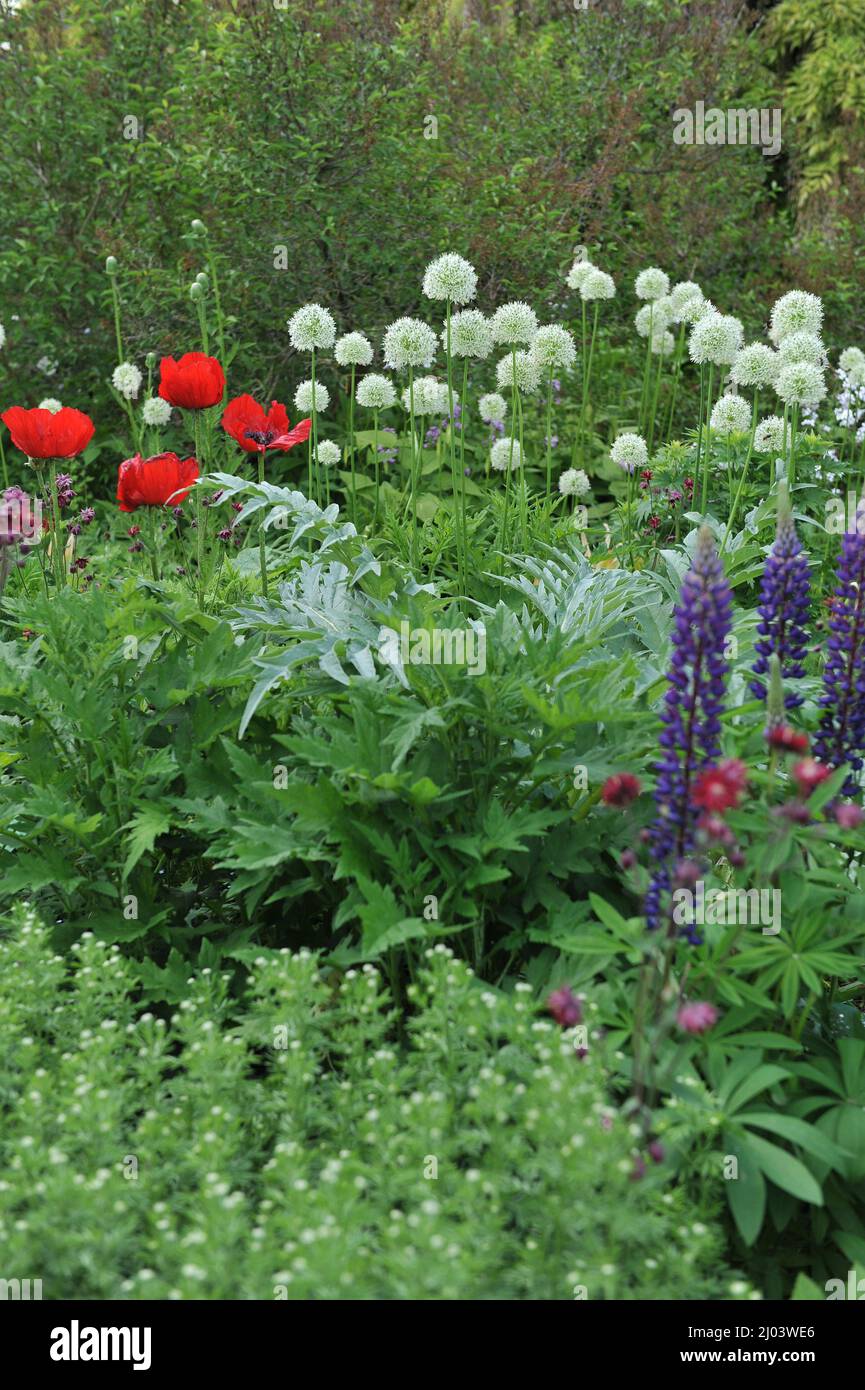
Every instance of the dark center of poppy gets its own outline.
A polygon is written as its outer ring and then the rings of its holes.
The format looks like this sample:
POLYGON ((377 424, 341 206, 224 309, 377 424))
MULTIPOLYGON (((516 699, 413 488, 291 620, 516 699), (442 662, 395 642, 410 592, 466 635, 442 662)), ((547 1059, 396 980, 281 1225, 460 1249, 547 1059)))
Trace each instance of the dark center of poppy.
POLYGON ((272 430, 262 431, 255 431, 249 430, 245 432, 245 437, 249 439, 260 447, 265 447, 273 441, 277 436, 277 432, 272 430))

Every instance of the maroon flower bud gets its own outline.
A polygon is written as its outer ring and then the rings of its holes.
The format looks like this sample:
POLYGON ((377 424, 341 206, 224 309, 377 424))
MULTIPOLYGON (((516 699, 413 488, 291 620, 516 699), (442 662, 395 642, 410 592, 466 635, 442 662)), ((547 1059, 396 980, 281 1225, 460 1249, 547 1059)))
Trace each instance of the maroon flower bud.
POLYGON ((582 1009, 580 999, 574 995, 569 986, 563 986, 549 994, 547 1001, 547 1008, 562 1028, 571 1027, 580 1023, 582 1019, 582 1009))
POLYGON ((605 804, 622 808, 627 807, 638 797, 641 791, 641 783, 637 777, 629 773, 621 773, 613 775, 606 780, 601 790, 601 798, 605 804))

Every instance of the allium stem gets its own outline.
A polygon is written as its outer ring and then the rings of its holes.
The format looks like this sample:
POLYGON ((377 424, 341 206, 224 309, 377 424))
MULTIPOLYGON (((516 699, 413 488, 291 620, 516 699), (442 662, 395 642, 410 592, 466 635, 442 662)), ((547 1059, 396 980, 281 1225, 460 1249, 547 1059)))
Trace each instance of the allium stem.
POLYGON ((353 524, 357 524, 356 489, 355 446, 354 435, 354 412, 356 365, 352 362, 350 378, 349 427, 348 442, 350 461, 351 485, 351 513, 353 524))
POLYGON ((749 445, 746 458, 731 508, 728 522, 720 549, 722 554, 730 537, 737 514, 739 505, 745 485, 753 452, 758 410, 759 390, 755 390, 749 445))
MULTIPOLYGON (((546 505, 549 510, 551 495, 552 449, 552 385, 554 368, 550 366, 548 377, 546 421, 547 434, 546 439, 546 505)), ((547 523, 549 527, 549 514, 548 513, 547 523)))
POLYGON ((711 415, 713 402, 712 397, 713 384, 714 364, 710 363, 709 369, 706 412, 706 437, 703 466, 701 500, 701 515, 705 519, 708 508, 708 483, 710 462, 711 434, 711 415))
POLYGON ((375 408, 373 412, 374 430, 374 465, 375 487, 375 498, 373 524, 373 529, 377 528, 379 516, 380 468, 380 460, 378 443, 379 435, 379 410, 375 408))
POLYGON ((672 437, 675 407, 681 370, 685 333, 685 324, 683 320, 680 325, 676 347, 671 399, 667 430, 668 438, 672 437))
POLYGON ((321 491, 320 468, 317 447, 317 418, 316 395, 316 371, 315 348, 311 349, 311 412, 312 424, 309 438, 310 442, 311 454, 315 469, 315 479, 316 503, 321 507, 321 491))

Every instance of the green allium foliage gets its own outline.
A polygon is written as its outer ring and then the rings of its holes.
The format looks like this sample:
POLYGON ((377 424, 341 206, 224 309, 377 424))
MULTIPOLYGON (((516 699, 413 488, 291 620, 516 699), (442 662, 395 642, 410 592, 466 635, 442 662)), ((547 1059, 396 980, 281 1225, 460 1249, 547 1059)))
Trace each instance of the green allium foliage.
POLYGON ((0 1222, 4 1277, 42 1278, 44 1298, 687 1298, 747 1297, 748 1287, 718 1263, 719 1237, 711 1218, 690 1208, 661 1165, 634 1182, 635 1144, 627 1123, 606 1104, 602 1043, 579 1060, 572 1035, 538 1014, 526 985, 509 995, 485 989, 443 944, 429 949, 409 996, 414 1007, 405 1043, 395 1041, 393 998, 374 967, 328 976, 310 951, 247 953, 251 971, 242 1001, 232 998, 230 975, 204 969, 189 979, 187 997, 169 1019, 139 1010, 132 967, 115 949, 85 935, 66 962, 53 954, 48 932, 30 908, 17 908, 0 949, 0 1059, 3 1063, 0 1222))

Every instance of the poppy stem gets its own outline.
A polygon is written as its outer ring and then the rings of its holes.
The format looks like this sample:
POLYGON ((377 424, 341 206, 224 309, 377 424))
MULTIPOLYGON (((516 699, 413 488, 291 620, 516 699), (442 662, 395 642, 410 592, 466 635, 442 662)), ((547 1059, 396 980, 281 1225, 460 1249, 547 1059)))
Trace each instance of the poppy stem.
MULTIPOLYGON (((259 530, 259 546, 260 568, 263 598, 268 599, 268 583, 266 553, 266 542, 264 508, 260 512, 259 530)), ((265 482, 265 460, 264 451, 260 450, 258 454, 258 478, 260 484, 265 482)))

